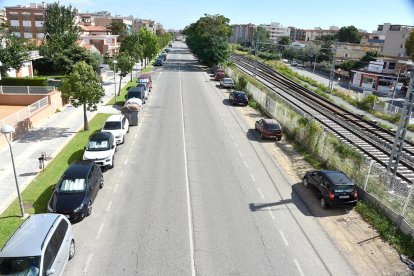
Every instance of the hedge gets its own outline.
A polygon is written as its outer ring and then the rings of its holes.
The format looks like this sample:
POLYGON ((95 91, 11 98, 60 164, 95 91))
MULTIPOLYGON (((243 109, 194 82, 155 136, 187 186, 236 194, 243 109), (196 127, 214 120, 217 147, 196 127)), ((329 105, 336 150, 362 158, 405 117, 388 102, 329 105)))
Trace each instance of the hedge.
POLYGON ((11 77, 7 77, 0 80, 0 85, 17 86, 47 86, 47 78, 43 77, 27 78, 19 78, 11 77))

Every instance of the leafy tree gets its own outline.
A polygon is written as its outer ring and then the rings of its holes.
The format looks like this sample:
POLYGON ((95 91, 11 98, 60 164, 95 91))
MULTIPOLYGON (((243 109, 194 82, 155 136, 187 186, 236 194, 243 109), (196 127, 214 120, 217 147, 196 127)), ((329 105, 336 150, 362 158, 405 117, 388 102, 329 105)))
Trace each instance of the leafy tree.
POLYGON ((324 41, 324 42, 321 46, 321 48, 319 52, 319 57, 318 55, 317 60, 318 62, 325 61, 331 61, 333 57, 332 45, 332 41, 326 40, 328 41, 324 41))
POLYGON ((3 41, 4 43, 0 43, 0 61, 2 62, 2 66, 0 68, 0 73, 2 77, 7 77, 7 71, 11 68, 16 70, 20 70, 24 62, 28 60, 29 56, 28 57, 27 49, 21 38, 18 38, 11 34, 7 34, 0 37, 0 41, 3 41))
POLYGON ((124 77, 133 69, 134 63, 131 57, 125 52, 123 52, 119 54, 117 58, 117 68, 119 69, 120 73, 119 72, 120 77, 118 93, 120 96, 122 78, 124 77))
POLYGON ((118 41, 123 41, 123 40, 128 34, 127 25, 121 21, 116 20, 112 20, 110 24, 107 26, 107 30, 112 34, 114 35, 118 35, 118 41))
POLYGON ((409 59, 414 60, 414 29, 412 30, 411 30, 409 35, 406 41, 405 40, 405 44, 406 54, 411 58, 409 59))
POLYGON ((360 43, 361 37, 361 36, 359 33, 357 28, 352 25, 351 26, 345 27, 341 27, 336 36, 339 42, 359 43, 360 43))
POLYGON ((52 51, 61 51, 75 44, 78 39, 80 30, 79 26, 75 25, 75 19, 77 15, 76 9, 69 5, 68 7, 62 6, 57 2, 47 5, 44 22, 43 24, 45 36, 46 41, 48 46, 54 50, 52 51))
POLYGON ((315 40, 323 41, 327 42, 325 41, 334 41, 336 39, 336 35, 322 35, 317 37, 316 36, 315 40))
POLYGON ((361 62, 370 63, 368 62, 373 61, 375 60, 379 57, 383 57, 383 55, 375 51, 374 52, 370 51, 368 52, 361 58, 361 62))
POLYGON ((89 128, 86 110, 93 111, 97 110, 97 105, 104 94, 103 89, 100 84, 99 77, 92 67, 82 60, 74 65, 71 73, 64 78, 62 88, 61 86, 61 91, 64 97, 68 99, 73 99, 73 107, 83 106, 84 116, 84 130, 88 130, 89 128))
POLYGON ((211 15, 205 14, 205 16, 201 17, 198 21, 187 26, 183 32, 187 36, 186 40, 187 44, 201 62, 209 66, 225 62, 228 58, 229 54, 228 39, 231 34, 231 28, 229 25, 229 19, 221 15, 211 15))
POLYGON ((360 61, 350 60, 346 60, 348 61, 344 61, 337 66, 339 68, 348 72, 349 76, 350 78, 351 76, 351 71, 356 69, 360 67, 361 66, 361 62, 360 61))
POLYGON ((143 57, 150 60, 156 55, 159 49, 158 41, 157 40, 156 36, 144 28, 141 28, 138 33, 139 39, 142 43, 143 53, 143 57))
MULTIPOLYGON (((141 42, 140 43, 140 38, 138 33, 133 33, 133 34, 126 36, 121 44, 120 51, 120 53, 125 53, 129 55, 134 63, 138 62, 144 57, 143 50, 143 46, 141 42)), ((131 81, 132 79, 132 70, 131 72, 131 81)))

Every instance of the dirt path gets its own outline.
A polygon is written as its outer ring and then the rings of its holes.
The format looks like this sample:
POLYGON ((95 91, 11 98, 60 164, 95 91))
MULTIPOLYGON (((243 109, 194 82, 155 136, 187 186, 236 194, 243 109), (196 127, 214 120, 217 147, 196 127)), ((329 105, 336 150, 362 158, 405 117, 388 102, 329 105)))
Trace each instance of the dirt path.
MULTIPOLYGON (((366 222, 362 218, 355 210, 331 209, 325 210, 320 208, 318 199, 307 189, 302 184, 302 178, 306 171, 313 169, 295 149, 284 138, 282 141, 273 143, 262 143, 262 145, 273 159, 286 173, 290 179, 291 183, 296 183, 291 187, 299 196, 307 206, 309 210, 317 219, 322 227, 331 238, 359 275, 413 275, 406 265, 400 261, 399 255, 395 249, 381 239, 376 231, 366 222)), ((242 116, 251 129, 254 129, 255 122, 260 115, 257 111, 250 107, 234 107, 242 116)), ((220 91, 227 97, 228 93, 225 89, 220 91)))

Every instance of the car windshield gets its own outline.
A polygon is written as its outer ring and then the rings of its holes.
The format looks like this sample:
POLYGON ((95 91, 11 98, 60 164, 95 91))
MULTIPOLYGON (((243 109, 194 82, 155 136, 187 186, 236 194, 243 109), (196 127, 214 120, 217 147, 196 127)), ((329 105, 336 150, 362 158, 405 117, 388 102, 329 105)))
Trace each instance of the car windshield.
POLYGON ((89 142, 87 148, 88 151, 101 151, 108 150, 109 148, 109 141, 107 140, 92 140, 90 141, 89 142))
POLYGON ((106 122, 103 129, 108 130, 112 130, 121 129, 121 122, 114 121, 112 122, 106 122))
POLYGON ((277 124, 268 124, 267 127, 268 130, 280 130, 280 126, 277 124))
POLYGON ((331 173, 327 174, 327 177, 330 178, 333 183, 338 184, 349 184, 353 182, 344 174, 339 172, 334 172, 336 173, 331 173))
POLYGON ((236 94, 237 98, 244 99, 246 98, 246 95, 242 93, 238 93, 240 94, 236 94))
POLYGON ((58 192, 80 192, 85 191, 86 186, 86 182, 85 179, 62 179, 58 187, 58 192))
POLYGON ((141 92, 139 91, 129 91, 127 95, 128 99, 133 98, 142 98, 141 92))
POLYGON ((231 83, 232 83, 234 82, 230 79, 225 79, 224 82, 231 83))
POLYGON ((334 191, 337 192, 353 192, 355 189, 354 185, 337 185, 334 187, 334 191))
POLYGON ((40 261, 40 256, 28 256, 24 257, 10 257, 0 258, 0 275, 18 275, 31 276, 35 276, 39 275, 40 261))
POLYGON ((139 83, 135 86, 138 87, 142 87, 146 88, 146 83, 139 83))
POLYGON ((138 79, 138 83, 145 83, 149 82, 149 79, 147 78, 143 78, 141 79, 142 78, 138 79))

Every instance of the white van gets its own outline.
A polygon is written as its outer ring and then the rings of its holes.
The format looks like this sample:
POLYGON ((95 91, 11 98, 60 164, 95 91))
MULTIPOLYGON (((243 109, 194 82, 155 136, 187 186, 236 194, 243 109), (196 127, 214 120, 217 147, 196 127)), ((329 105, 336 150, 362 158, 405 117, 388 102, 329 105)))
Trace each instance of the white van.
POLYGON ((62 275, 68 261, 74 257, 75 253, 75 243, 70 222, 65 216, 58 214, 39 214, 31 216, 19 227, 0 252, 0 275, 62 275))

